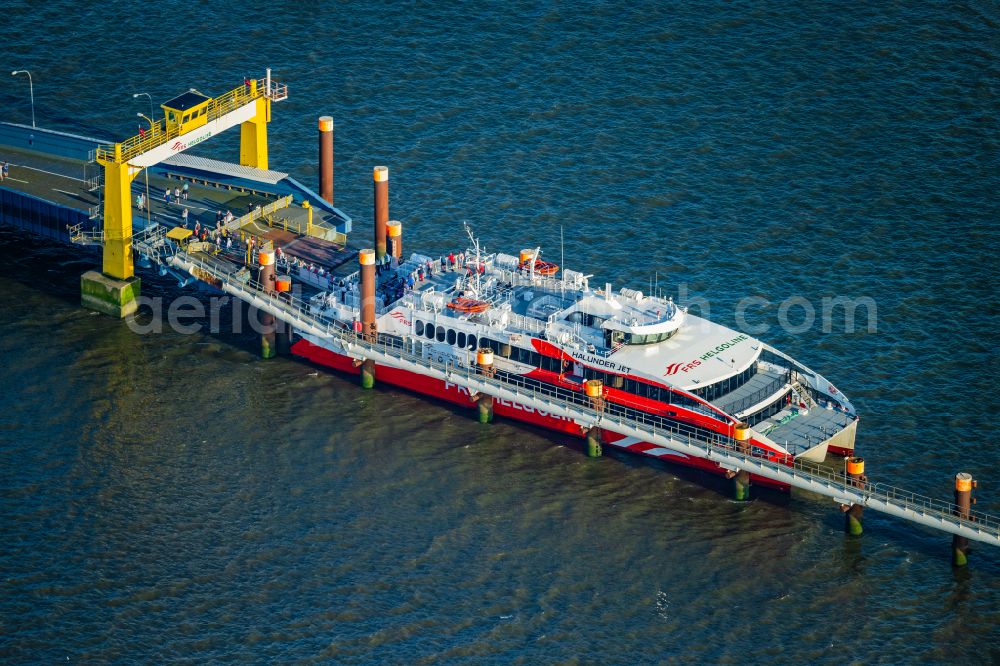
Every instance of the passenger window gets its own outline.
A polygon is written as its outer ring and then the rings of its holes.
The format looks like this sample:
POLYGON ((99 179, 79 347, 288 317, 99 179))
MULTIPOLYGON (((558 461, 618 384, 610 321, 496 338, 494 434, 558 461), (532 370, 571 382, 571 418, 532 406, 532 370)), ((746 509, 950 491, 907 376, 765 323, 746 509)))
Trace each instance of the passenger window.
POLYGON ((443 326, 438 326, 436 332, 436 340, 439 342, 444 342, 445 340, 446 332, 443 326))
POLYGON ((416 336, 422 336, 424 332, 424 323, 418 319, 415 323, 415 332, 416 336))
POLYGON ((433 339, 435 334, 435 326, 428 323, 425 330, 426 337, 429 339, 433 339))
POLYGON ((448 329, 447 334, 447 344, 454 346, 456 343, 456 332, 452 329, 448 329))
POLYGON ((457 335, 457 347, 464 349, 466 346, 467 341, 465 332, 459 332, 457 335))
POLYGON ((468 335, 468 348, 472 350, 477 349, 477 339, 475 335, 468 335))

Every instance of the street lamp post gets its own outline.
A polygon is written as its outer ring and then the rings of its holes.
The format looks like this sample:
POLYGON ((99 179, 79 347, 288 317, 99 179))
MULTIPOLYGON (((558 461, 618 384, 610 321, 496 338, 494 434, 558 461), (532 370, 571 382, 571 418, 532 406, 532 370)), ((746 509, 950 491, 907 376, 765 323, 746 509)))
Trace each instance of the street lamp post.
POLYGON ((131 96, 135 99, 143 95, 149 99, 150 107, 150 113, 149 118, 152 118, 155 114, 154 112, 153 101, 150 94, 143 92, 138 92, 140 93, 135 93, 131 96))
MULTIPOLYGON (((149 194, 148 167, 143 167, 143 171, 144 175, 146 192, 145 197, 145 207, 147 214, 147 230, 151 225, 151 213, 150 208, 151 204, 149 194)), ((146 116, 140 112, 136 115, 145 119, 150 123, 150 135, 152 136, 154 129, 154 124, 152 118, 146 116)))
POLYGON ((36 126, 35 122, 35 118, 33 96, 33 84, 30 72, 27 70, 16 70, 11 72, 12 77, 22 73, 27 75, 29 79, 29 88, 31 103, 32 123, 32 127, 35 128, 36 126))

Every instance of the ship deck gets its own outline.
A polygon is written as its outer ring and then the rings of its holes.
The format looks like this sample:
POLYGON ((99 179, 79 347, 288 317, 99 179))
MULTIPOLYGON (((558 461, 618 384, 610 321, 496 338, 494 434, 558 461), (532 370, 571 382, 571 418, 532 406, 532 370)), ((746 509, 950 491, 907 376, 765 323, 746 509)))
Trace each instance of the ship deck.
POLYGON ((797 455, 831 438, 849 425, 854 420, 851 416, 838 410, 814 407, 805 412, 801 409, 788 407, 769 418, 757 424, 754 429, 775 442, 784 446, 792 455, 797 455))

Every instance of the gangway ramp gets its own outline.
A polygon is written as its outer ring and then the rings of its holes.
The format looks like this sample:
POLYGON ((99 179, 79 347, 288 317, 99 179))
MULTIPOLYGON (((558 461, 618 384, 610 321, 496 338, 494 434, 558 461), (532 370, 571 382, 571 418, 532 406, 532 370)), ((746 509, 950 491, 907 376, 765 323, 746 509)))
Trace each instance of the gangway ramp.
POLYGON ((727 468, 737 469, 827 497, 841 504, 855 504, 931 528, 984 543, 1000 546, 1000 519, 982 512, 970 511, 967 518, 958 515, 959 506, 883 484, 858 481, 816 464, 801 460, 772 460, 773 453, 751 447, 749 451, 740 450, 741 442, 719 435, 706 439, 646 415, 635 418, 595 410, 586 396, 570 398, 551 390, 519 383, 516 378, 489 377, 478 373, 475 368, 436 362, 383 343, 365 341, 335 322, 311 311, 309 304, 298 299, 266 293, 255 283, 238 280, 235 272, 180 251, 168 260, 171 265, 202 279, 210 277, 214 284, 226 292, 312 336, 332 341, 349 356, 433 377, 466 389, 530 407, 570 420, 584 428, 595 426, 684 454, 712 460, 727 468))

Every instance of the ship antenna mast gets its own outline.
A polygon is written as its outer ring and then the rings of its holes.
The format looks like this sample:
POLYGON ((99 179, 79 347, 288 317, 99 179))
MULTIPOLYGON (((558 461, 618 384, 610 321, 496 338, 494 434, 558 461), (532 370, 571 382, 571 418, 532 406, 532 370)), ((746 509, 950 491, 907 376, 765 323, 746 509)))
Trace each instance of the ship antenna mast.
POLYGON ((475 274, 475 288, 477 296, 481 294, 480 274, 479 269, 481 262, 481 253, 479 241, 475 238, 467 221, 463 221, 464 228, 469 238, 476 255, 474 276, 475 274))
POLYGON ((560 248, 561 252, 560 257, 560 266, 562 267, 561 282, 561 296, 565 299, 565 289, 566 275, 565 271, 566 269, 564 247, 564 233, 563 226, 561 223, 560 228, 560 248))

